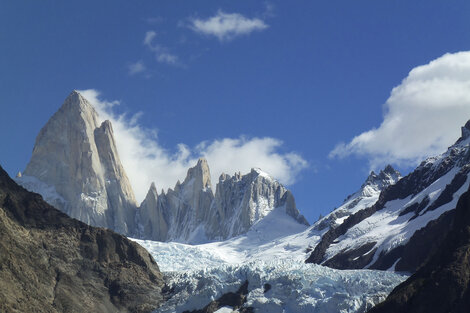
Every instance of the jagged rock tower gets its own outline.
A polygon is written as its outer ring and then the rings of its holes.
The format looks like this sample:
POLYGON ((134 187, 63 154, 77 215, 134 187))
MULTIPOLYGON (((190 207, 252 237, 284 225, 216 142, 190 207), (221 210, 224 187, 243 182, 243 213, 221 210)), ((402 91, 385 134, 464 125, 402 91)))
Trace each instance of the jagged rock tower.
MULTIPOLYGON (((77 91, 73 91, 66 99, 63 105, 50 119, 37 136, 31 159, 19 182, 33 190, 39 186, 50 186, 58 195, 53 204, 71 216, 91 225, 109 228, 126 235, 132 235, 135 231, 135 219, 136 201, 131 186, 119 159, 116 147, 111 123, 107 120, 100 124, 98 114, 91 104, 77 91), (35 181, 31 177, 40 181, 35 181)), ((43 194, 47 198, 43 190, 34 190, 43 194)))
POLYGON ((145 199, 139 208, 140 234, 142 238, 164 241, 176 241, 190 243, 201 243, 216 240, 224 240, 248 232, 252 226, 276 209, 280 209, 286 214, 285 219, 291 218, 303 225, 308 226, 308 222, 299 212, 296 207, 294 198, 291 192, 267 174, 258 169, 252 169, 250 173, 243 175, 237 173, 232 177, 222 174, 216 188, 215 197, 211 187, 209 167, 206 160, 201 158, 196 165, 188 170, 187 176, 182 183, 177 183, 174 189, 169 189, 167 193, 158 194, 154 184, 152 184, 145 199))
POLYGON ((22 176, 17 176, 16 181, 28 189, 41 194, 46 201, 73 217, 90 225, 110 228, 124 235, 161 241, 176 241, 188 243, 201 243, 209 241, 226 239, 245 233, 256 223, 275 209, 281 207, 287 218, 293 218, 300 224, 308 225, 307 221, 299 214, 292 195, 286 188, 263 172, 255 169, 243 176, 237 174, 232 177, 222 175, 215 194, 212 190, 209 167, 206 159, 200 158, 196 165, 188 170, 185 180, 166 192, 158 194, 155 185, 151 185, 145 200, 138 207, 129 181, 119 158, 110 120, 100 123, 98 114, 91 104, 77 91, 73 91, 67 98, 62 106, 51 118, 41 130, 37 138, 31 159, 22 176))

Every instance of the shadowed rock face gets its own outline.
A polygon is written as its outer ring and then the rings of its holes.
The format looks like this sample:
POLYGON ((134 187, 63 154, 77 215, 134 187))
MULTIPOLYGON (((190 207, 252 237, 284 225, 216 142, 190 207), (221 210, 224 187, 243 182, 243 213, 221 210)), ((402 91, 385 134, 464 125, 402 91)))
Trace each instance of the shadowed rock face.
POLYGON ((77 220, 71 218, 47 204, 38 194, 28 192, 10 179, 5 171, 0 166, 0 312, 149 312, 156 308, 162 300, 163 279, 158 266, 146 250, 122 236, 109 230, 89 226, 77 220))
POLYGON ((468 312, 470 307, 470 207, 470 190, 461 196, 454 213, 455 217, 452 226, 446 235, 442 234, 444 239, 431 256, 418 271, 407 280, 394 289, 385 301, 368 312, 371 313, 406 312, 420 313, 429 312, 468 312))

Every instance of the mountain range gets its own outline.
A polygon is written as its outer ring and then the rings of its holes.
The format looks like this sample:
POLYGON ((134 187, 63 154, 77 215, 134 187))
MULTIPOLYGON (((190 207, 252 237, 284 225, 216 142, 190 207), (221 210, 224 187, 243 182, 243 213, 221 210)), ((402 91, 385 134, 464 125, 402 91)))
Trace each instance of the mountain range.
MULTIPOLYGON (((449 291, 447 298, 459 301, 458 308, 463 308, 469 278, 465 258, 466 232, 470 225, 466 216, 470 166, 470 121, 461 128, 461 137, 445 152, 425 160, 404 177, 390 165, 377 173, 371 172, 359 189, 344 200, 342 204, 310 226, 296 207, 294 196, 288 189, 260 169, 254 168, 247 174, 221 174, 214 190, 208 162, 202 158, 188 171, 185 179, 166 191, 158 192, 155 183, 150 184, 146 197, 139 205, 136 201, 133 190, 120 159, 110 120, 102 121, 93 106, 78 91, 73 91, 41 130, 36 140, 31 159, 23 173, 14 180, 29 190, 41 194, 44 200, 70 216, 90 225, 107 228, 136 240, 150 251, 165 272, 186 271, 184 278, 170 275, 167 284, 173 285, 173 299, 179 299, 161 312, 169 312, 209 308, 211 302, 203 303, 205 289, 186 290, 194 277, 198 284, 205 279, 195 268, 209 266, 223 271, 241 271, 243 279, 237 277, 232 284, 216 288, 221 298, 231 293, 246 302, 231 306, 243 311, 249 304, 261 311, 268 307, 277 310, 292 299, 282 291, 282 285, 272 286, 273 277, 237 268, 241 264, 252 264, 253 269, 259 269, 259 262, 268 262, 266 266, 286 266, 286 272, 304 271, 305 275, 318 265, 341 270, 369 269, 395 273, 387 279, 396 285, 402 281, 403 275, 413 275, 392 292, 384 304, 376 308, 377 312, 430 312, 418 301, 429 298, 437 279, 449 287, 459 274, 466 278, 457 285, 465 290, 449 291), (261 277, 266 280, 268 291, 260 292, 261 277), (185 258, 189 253, 192 257, 191 266, 185 258), (450 259, 441 251, 449 251, 450 259), (412 306, 409 299, 418 299, 412 306), (188 303, 194 303, 195 307, 188 307, 188 303)), ((356 310, 364 311, 384 299, 383 293, 391 291, 386 279, 378 290, 369 288, 381 296, 358 300, 356 310)), ((295 292, 308 300, 309 305, 295 306, 294 312, 308 312, 314 308, 311 288, 302 284, 295 292)), ((449 305, 436 312, 464 312, 449 305)), ((337 307, 325 299, 324 307, 334 312, 337 307)), ((380 271, 373 279, 380 281, 380 271)), ((227 272, 221 277, 230 277, 227 272)))
POLYGON ((121 163, 114 138, 111 122, 107 120, 101 122, 97 111, 79 92, 73 91, 41 130, 36 140, 31 159, 21 177, 17 177, 16 181, 28 189, 42 194, 45 200, 71 216, 90 225, 109 228, 127 236, 160 241, 174 241, 194 244, 217 240, 224 240, 245 233, 273 209, 281 206, 286 215, 301 224, 308 225, 307 220, 297 211, 293 194, 278 182, 258 168, 245 175, 236 172, 232 177, 226 174, 221 175, 213 193, 209 167, 205 159, 200 159, 194 167, 189 169, 186 177, 182 183, 178 181, 173 189, 158 194, 155 184, 151 185, 145 199, 139 206, 136 202, 132 187, 121 163))

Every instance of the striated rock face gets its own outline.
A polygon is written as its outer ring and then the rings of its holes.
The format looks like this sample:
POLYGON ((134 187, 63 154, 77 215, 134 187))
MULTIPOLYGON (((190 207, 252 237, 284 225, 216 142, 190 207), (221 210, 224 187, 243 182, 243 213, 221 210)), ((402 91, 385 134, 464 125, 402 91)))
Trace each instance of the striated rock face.
POLYGON ((251 172, 243 176, 238 173, 231 177, 224 174, 221 175, 216 189, 216 193, 208 225, 208 232, 215 238, 225 239, 239 235, 248 231, 250 227, 266 216, 273 208, 283 207, 287 215, 293 218, 302 224, 309 225, 305 218, 300 214, 296 207, 295 202, 291 192, 267 174, 258 169, 252 169, 251 172))
POLYGON ((77 92, 73 91, 67 98, 62 106, 51 118, 41 130, 37 138, 31 159, 22 176, 16 180, 30 190, 40 192, 46 200, 71 216, 91 225, 106 227, 127 235, 133 234, 135 230, 135 215, 136 203, 133 192, 128 179, 120 162, 115 143, 111 123, 107 120, 100 125, 98 115, 92 105, 77 92))
POLYGON ((188 170, 187 175, 183 183, 178 182, 174 189, 169 189, 166 194, 157 195, 156 189, 154 183, 151 187, 146 198, 141 205, 139 211, 143 238, 162 241, 174 241, 194 243, 203 242, 207 240, 205 231, 203 226, 209 215, 211 204, 214 198, 211 187, 210 172, 206 159, 199 159, 196 166, 188 170))
POLYGON ((182 184, 176 186, 174 190, 169 189, 166 195, 163 195, 164 201, 167 205, 168 210, 171 214, 171 222, 168 239, 191 242, 196 242, 204 238, 205 234, 201 226, 207 219, 214 196, 211 188, 210 173, 206 159, 199 159, 196 166, 188 170, 187 175, 182 184))
POLYGON ((139 234, 141 238, 150 239, 160 241, 166 241, 168 237, 169 221, 168 210, 165 209, 163 205, 160 197, 159 197, 154 183, 153 182, 146 196, 140 207, 138 217, 138 221, 140 225, 140 232, 139 234))
POLYGON ((137 244, 116 233, 105 229, 92 227, 70 217, 47 204, 39 195, 27 191, 10 179, 4 170, 0 166, 0 312, 123 312, 150 312, 157 308, 163 300, 162 291, 164 284, 159 268, 148 252, 137 244))
POLYGON ((243 176, 238 173, 231 177, 226 174, 222 174, 217 185, 215 197, 212 193, 209 168, 206 159, 200 159, 195 167, 188 170, 187 176, 183 183, 178 183, 174 189, 169 189, 167 193, 157 194, 155 186, 153 184, 139 210, 142 238, 164 241, 176 241, 190 243, 200 243, 215 240, 221 240, 229 238, 245 233, 255 224, 276 208, 282 207, 286 214, 286 218, 293 218, 300 224, 308 225, 308 221, 298 212, 293 195, 285 187, 265 173, 255 168, 248 174, 243 176))

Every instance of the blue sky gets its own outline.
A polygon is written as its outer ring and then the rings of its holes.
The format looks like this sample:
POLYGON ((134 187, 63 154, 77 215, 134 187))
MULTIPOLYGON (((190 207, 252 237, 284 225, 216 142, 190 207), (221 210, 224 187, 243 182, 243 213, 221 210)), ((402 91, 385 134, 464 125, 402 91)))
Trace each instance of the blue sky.
MULTIPOLYGON (((466 1, 158 1, 82 1, 78 4, 64 1, 3 1, 0 5, 0 136, 3 144, 0 163, 12 175, 26 167, 37 133, 73 89, 99 91, 99 95, 89 91, 100 103, 118 101, 118 105, 101 109, 111 118, 127 113, 120 126, 129 143, 136 136, 158 156, 145 160, 159 165, 149 172, 159 174, 154 180, 158 186, 166 186, 200 155, 208 155, 210 168, 224 169, 224 153, 240 156, 243 160, 230 161, 229 169, 238 168, 243 171, 252 162, 264 169, 268 168, 293 191, 299 208, 311 222, 340 204, 345 197, 359 188, 371 169, 390 163, 406 173, 423 157, 443 150, 455 140, 463 123, 470 117, 468 54, 456 52, 470 50, 470 3, 466 1), (130 119, 140 112, 132 125, 130 119)), ((129 171, 137 180, 142 170, 135 164, 147 164, 129 154, 129 171)))

